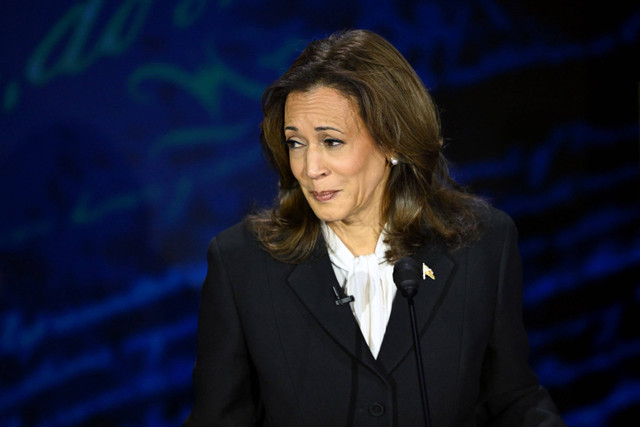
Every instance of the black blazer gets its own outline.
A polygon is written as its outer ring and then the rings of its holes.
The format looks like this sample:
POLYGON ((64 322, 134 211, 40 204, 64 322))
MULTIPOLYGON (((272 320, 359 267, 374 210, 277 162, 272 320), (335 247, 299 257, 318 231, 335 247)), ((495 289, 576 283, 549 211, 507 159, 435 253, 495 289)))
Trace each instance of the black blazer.
MULTIPOLYGON (((203 286, 198 329, 198 352, 194 370, 195 404, 184 425, 309 427, 396 426, 414 427, 424 425, 407 301, 397 293, 378 359, 373 358, 348 305, 336 305, 333 287, 339 287, 322 240, 319 244, 319 255, 297 266, 278 262, 265 252, 243 225, 237 225, 213 238, 208 250, 208 272, 203 286)), ((424 279, 414 300, 420 332, 432 426, 564 426, 546 390, 540 386, 527 361, 528 346, 521 313, 521 270, 516 228, 508 215, 492 209, 484 222, 482 236, 468 247, 450 252, 436 245, 424 245, 412 256, 432 269, 436 279, 424 279)))

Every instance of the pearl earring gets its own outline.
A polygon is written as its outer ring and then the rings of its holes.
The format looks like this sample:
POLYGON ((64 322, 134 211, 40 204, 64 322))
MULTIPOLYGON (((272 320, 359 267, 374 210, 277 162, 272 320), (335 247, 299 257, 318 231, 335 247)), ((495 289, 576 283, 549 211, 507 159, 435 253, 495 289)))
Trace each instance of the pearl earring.
POLYGON ((393 155, 390 159, 390 164, 393 166, 397 165, 399 162, 398 158, 394 156, 393 155))

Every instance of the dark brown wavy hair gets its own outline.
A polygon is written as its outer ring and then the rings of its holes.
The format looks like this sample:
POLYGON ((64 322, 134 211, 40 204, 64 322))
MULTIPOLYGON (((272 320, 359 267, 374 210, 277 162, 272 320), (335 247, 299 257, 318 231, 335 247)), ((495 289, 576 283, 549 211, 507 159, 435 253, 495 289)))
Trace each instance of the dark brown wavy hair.
POLYGON ((360 115, 382 153, 393 153, 400 163, 391 168, 382 203, 382 218, 386 218, 386 241, 390 248, 387 255, 389 262, 410 254, 430 239, 451 247, 459 247, 477 235, 479 210, 486 206, 482 200, 462 190, 450 177, 446 160, 441 151, 442 141, 437 110, 423 83, 405 58, 384 38, 367 30, 350 30, 311 42, 283 75, 266 89, 262 97, 263 121, 261 125, 261 142, 268 159, 279 175, 279 194, 274 207, 247 217, 247 221, 259 240, 273 257, 284 262, 298 263, 308 258, 314 251, 320 232, 319 221, 311 209, 290 169, 289 154, 284 135, 284 108, 288 93, 309 91, 318 87, 334 88, 357 103, 360 115))

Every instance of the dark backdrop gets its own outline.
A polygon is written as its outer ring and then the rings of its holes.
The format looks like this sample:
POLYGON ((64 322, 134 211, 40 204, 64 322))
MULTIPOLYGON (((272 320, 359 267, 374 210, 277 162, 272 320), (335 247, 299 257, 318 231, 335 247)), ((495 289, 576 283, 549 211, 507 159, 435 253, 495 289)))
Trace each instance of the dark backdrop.
POLYGON ((266 165, 258 144, 259 98, 266 85, 282 73, 309 40, 345 28, 369 28, 388 38, 414 65, 440 106, 448 154, 455 177, 512 215, 520 230, 525 273, 525 318, 532 348, 531 362, 572 427, 622 425, 624 417, 640 417, 639 325, 640 275, 640 186, 638 129, 640 6, 615 2, 463 1, 329 1, 139 0, 3 1, 0 27, 0 425, 177 425, 187 414, 192 400, 191 383, 199 291, 205 272, 205 253, 208 240, 256 206, 268 205, 275 195, 276 179, 266 165))

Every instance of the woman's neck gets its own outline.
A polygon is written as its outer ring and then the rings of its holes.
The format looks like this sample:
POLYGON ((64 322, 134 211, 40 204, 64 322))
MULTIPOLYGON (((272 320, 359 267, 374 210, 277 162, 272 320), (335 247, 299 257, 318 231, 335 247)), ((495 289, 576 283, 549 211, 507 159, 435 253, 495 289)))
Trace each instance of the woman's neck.
POLYGON ((339 221, 326 223, 355 257, 374 253, 383 227, 380 225, 373 226, 360 223, 349 224, 339 221))

